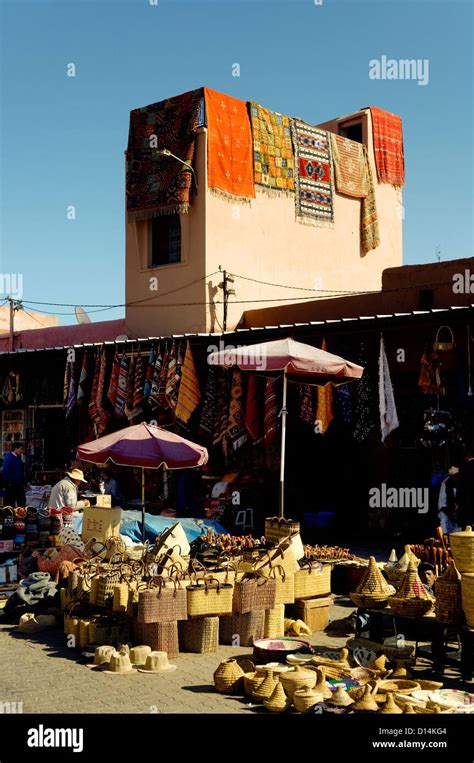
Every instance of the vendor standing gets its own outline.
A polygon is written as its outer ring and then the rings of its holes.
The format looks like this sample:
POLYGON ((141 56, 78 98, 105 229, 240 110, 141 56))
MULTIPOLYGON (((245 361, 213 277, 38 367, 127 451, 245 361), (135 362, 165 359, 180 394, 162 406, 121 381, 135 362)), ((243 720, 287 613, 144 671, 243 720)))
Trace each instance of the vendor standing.
POLYGON ((58 509, 65 507, 71 507, 77 509, 82 509, 90 505, 89 501, 85 500, 78 500, 78 488, 81 483, 88 483, 85 479, 82 470, 73 468, 70 472, 66 472, 65 477, 55 484, 52 488, 48 507, 58 509))
POLYGON ((5 455, 3 463, 3 478, 5 487, 4 502, 4 506, 25 506, 24 473, 24 464, 22 460, 23 450, 23 445, 19 442, 12 442, 11 451, 5 455))

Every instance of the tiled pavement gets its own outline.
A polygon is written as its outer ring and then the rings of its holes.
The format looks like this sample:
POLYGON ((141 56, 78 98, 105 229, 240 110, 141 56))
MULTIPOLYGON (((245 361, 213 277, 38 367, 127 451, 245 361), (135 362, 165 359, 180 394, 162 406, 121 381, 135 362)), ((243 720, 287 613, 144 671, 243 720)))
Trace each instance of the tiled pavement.
MULTIPOLYGON (((67 648, 65 635, 58 629, 46 631, 32 636, 17 635, 13 626, 2 624, 0 615, 0 702, 22 702, 24 713, 211 713, 248 713, 252 711, 247 702, 241 698, 226 697, 216 693, 212 685, 213 672, 222 660, 232 656, 251 656, 252 649, 222 646, 216 654, 182 654, 172 662, 179 667, 176 671, 163 674, 110 675, 91 670, 79 662, 77 652, 67 648)), ((317 633, 309 640, 316 645, 339 648, 345 643, 346 638, 330 637, 323 633, 317 633)), ((331 620, 347 616, 353 609, 333 605, 330 616, 331 620)))

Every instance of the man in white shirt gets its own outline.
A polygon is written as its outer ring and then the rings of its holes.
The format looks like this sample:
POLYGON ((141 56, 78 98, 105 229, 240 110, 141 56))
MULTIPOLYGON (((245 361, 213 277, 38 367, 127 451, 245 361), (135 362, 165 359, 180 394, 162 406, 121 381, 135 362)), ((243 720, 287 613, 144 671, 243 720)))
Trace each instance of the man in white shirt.
POLYGON ((90 505, 88 500, 78 501, 78 488, 81 483, 88 483, 85 479, 82 470, 74 469, 69 472, 66 472, 66 476, 54 485, 51 491, 49 506, 51 508, 59 509, 67 506, 77 509, 82 509, 90 505))

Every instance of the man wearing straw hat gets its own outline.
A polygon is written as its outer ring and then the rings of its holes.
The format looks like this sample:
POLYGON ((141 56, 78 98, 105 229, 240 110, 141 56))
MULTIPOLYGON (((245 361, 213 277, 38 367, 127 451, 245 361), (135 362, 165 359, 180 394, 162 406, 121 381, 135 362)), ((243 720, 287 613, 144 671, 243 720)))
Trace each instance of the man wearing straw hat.
POLYGON ((78 488, 81 483, 86 483, 82 470, 76 468, 66 473, 65 477, 55 484, 52 488, 49 503, 49 507, 55 509, 61 509, 65 507, 71 507, 75 509, 82 509, 90 505, 89 501, 85 500, 78 500, 78 488))

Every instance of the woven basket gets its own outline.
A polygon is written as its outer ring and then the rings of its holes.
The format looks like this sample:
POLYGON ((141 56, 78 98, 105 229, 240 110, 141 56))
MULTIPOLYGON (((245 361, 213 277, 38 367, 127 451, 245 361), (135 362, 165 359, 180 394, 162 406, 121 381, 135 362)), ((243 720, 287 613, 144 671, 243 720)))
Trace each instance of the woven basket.
POLYGON ((295 600, 313 598, 317 596, 323 596, 328 595, 331 591, 331 566, 306 560, 302 563, 302 567, 294 574, 295 590, 295 600))
POLYGON ((464 532, 451 533, 449 537, 451 552, 457 568, 460 573, 474 573, 474 533, 471 526, 467 526, 464 532))
POLYGON ((216 653, 219 643, 219 617, 202 617, 180 622, 178 630, 180 643, 182 651, 202 654, 205 653, 216 653))
POLYGON ((229 616, 224 616, 220 617, 219 632, 219 637, 220 643, 235 646, 253 646, 254 641, 264 637, 265 621, 265 615, 264 611, 254 611, 244 614, 235 613, 229 616))
POLYGON ((369 559, 369 563, 365 573, 355 591, 350 593, 350 597, 354 604, 359 607, 370 608, 382 608, 386 606, 388 599, 394 592, 385 579, 377 566, 375 558, 372 555, 369 559))
POLYGON ((280 540, 275 548, 269 551, 267 555, 262 560, 255 564, 255 569, 263 574, 268 575, 272 567, 277 566, 281 566, 287 575, 295 574, 300 568, 292 547, 290 538, 286 537, 280 540))
POLYGON ((90 619, 80 619, 79 624, 79 641, 78 643, 79 647, 83 648, 88 644, 92 643, 90 636, 90 627, 91 623, 90 619))
POLYGON ((275 517, 265 518, 265 537, 267 541, 278 543, 277 542, 282 538, 296 533, 300 533, 300 523, 289 519, 275 517))
POLYGON ((255 609, 264 607, 257 607, 255 602, 256 594, 257 580, 252 577, 245 576, 242 580, 234 584, 232 607, 233 612, 245 614, 255 609))
POLYGON ((401 585, 394 596, 389 597, 389 603, 391 608, 394 613, 400 616, 416 617, 428 614, 434 608, 434 600, 428 594, 419 577, 414 563, 410 561, 401 585))
POLYGON ((284 637, 285 633, 284 625, 285 605, 283 604, 278 604, 273 608, 265 611, 264 632, 264 638, 275 638, 284 637))
POLYGON ((116 646, 120 644, 127 643, 130 639, 130 624, 128 619, 117 619, 106 616, 92 617, 89 629, 90 643, 101 645, 108 644, 116 646))
POLYGON ((169 622, 183 620, 187 620, 187 600, 186 589, 181 587, 180 583, 175 580, 171 582, 172 588, 166 587, 167 583, 163 578, 155 578, 151 580, 149 585, 157 585, 158 588, 150 588, 139 592, 138 601, 137 619, 143 623, 164 622, 169 622))
POLYGON ((95 604, 100 607, 105 607, 108 605, 109 601, 113 599, 114 589, 120 580, 120 572, 118 570, 113 572, 109 572, 103 575, 99 575, 92 580, 97 580, 97 590, 95 604))
POLYGON ((79 576, 80 574, 78 569, 71 571, 68 576, 67 583, 68 588, 68 592, 71 597, 76 597, 78 590, 79 576))
POLYGON ((294 575, 286 575, 284 569, 278 566, 272 568, 271 575, 276 581, 275 601, 275 605, 280 604, 292 604, 295 600, 295 582, 294 575))
POLYGON ((134 639, 137 644, 150 646, 153 651, 163 651, 167 652, 169 660, 178 657, 179 653, 178 625, 176 621, 168 623, 142 623, 134 619, 133 626, 134 639))
POLYGON ((241 691, 243 684, 243 678, 244 672, 235 659, 230 659, 220 663, 213 676, 214 686, 218 692, 226 694, 235 694, 241 691))
POLYGON ((233 587, 231 584, 220 583, 206 578, 207 579, 197 581, 186 589, 187 593, 187 607, 189 616, 220 615, 228 614, 232 613, 233 587))
POLYGON ((272 609, 275 605, 277 583, 275 579, 265 577, 259 573, 257 579, 257 583, 255 591, 255 609, 262 610, 272 609))
POLYGON ((461 586, 461 577, 457 569, 454 561, 450 561, 449 565, 445 573, 436 580, 435 614, 438 621, 447 624, 462 624, 465 620, 462 607, 461 586))
POLYGON ((263 681, 265 677, 265 672, 250 671, 252 672, 245 673, 243 677, 244 689, 246 696, 253 697, 254 692, 263 681))
POLYGON ((63 612, 66 608, 66 607, 73 603, 74 599, 69 593, 67 588, 61 588, 60 591, 60 607, 63 612))
POLYGON ((466 619, 467 624, 470 628, 474 628, 474 573, 463 573, 461 577, 462 606, 466 619))

